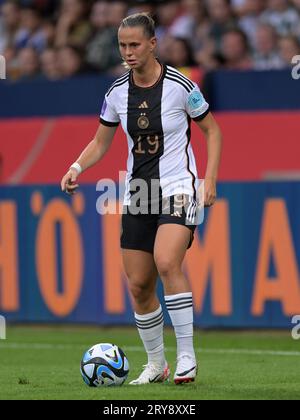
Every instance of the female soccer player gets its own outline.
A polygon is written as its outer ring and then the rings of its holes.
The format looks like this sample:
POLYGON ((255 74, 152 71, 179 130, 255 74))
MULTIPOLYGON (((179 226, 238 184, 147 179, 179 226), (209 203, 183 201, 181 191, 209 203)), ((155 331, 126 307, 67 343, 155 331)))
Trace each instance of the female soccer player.
POLYGON ((121 54, 130 70, 117 80, 107 92, 102 108, 99 127, 95 137, 61 180, 62 190, 72 195, 78 187, 76 181, 80 173, 98 162, 108 150, 120 122, 127 136, 129 151, 123 214, 121 244, 124 266, 133 300, 136 324, 148 356, 148 361, 139 377, 130 383, 136 385, 169 380, 170 371, 165 358, 163 338, 163 313, 156 292, 158 274, 163 283, 166 304, 177 338, 177 363, 174 379, 176 384, 195 381, 197 366, 193 343, 193 301, 190 286, 182 271, 182 265, 187 249, 191 246, 195 229, 195 219, 197 204, 197 174, 194 156, 190 142, 190 123, 192 118, 203 131, 208 145, 208 160, 205 178, 205 206, 212 206, 216 199, 216 182, 221 150, 221 133, 197 85, 173 68, 160 63, 155 56, 156 39, 154 22, 150 16, 144 13, 129 16, 122 21, 119 31, 119 45, 121 54), (142 179, 147 192, 144 196, 138 195, 136 186, 142 179))

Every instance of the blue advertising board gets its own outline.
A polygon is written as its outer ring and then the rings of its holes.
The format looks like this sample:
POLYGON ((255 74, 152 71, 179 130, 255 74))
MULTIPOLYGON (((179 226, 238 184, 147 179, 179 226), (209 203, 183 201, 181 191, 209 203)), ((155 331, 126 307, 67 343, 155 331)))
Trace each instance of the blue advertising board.
MULTIPOLYGON (((92 185, 83 186, 77 194, 72 197, 64 195, 57 186, 0 187, 0 313, 10 322, 92 323, 101 325, 132 324, 133 320, 130 298, 123 272, 119 241, 121 216, 116 210, 102 216, 97 212, 96 205, 101 193, 92 185)), ((220 183, 218 190, 218 199, 214 207, 206 211, 204 223, 197 229, 193 246, 187 254, 184 270, 190 282, 193 293, 196 326, 203 327, 251 328, 255 327, 290 328, 292 316, 300 314, 300 277, 299 272, 300 250, 300 182, 267 182, 263 183, 220 183)), ((159 293, 162 298, 163 291, 160 284, 159 293)))

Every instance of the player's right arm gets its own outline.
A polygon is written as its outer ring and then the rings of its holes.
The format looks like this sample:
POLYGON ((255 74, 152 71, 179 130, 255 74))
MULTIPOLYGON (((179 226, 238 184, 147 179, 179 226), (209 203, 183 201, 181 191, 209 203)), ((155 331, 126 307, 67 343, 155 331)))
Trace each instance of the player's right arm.
MULTIPOLYGON (((112 142, 115 133, 117 128, 116 126, 105 126, 101 122, 94 138, 83 151, 77 160, 76 163, 80 165, 82 172, 89 168, 101 160, 108 150, 112 142)), ((61 184, 61 189, 69 194, 74 194, 76 190, 79 186, 76 181, 78 177, 80 172, 73 167, 72 166, 62 179, 61 184)))

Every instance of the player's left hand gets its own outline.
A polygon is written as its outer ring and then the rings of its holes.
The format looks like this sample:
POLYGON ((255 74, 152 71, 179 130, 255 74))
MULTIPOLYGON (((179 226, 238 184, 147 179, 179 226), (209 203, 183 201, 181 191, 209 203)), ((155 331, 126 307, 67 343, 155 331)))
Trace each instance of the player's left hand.
POLYGON ((213 206, 216 200, 217 195, 216 188, 216 179, 210 178, 205 178, 204 187, 204 205, 205 207, 209 207, 213 206))

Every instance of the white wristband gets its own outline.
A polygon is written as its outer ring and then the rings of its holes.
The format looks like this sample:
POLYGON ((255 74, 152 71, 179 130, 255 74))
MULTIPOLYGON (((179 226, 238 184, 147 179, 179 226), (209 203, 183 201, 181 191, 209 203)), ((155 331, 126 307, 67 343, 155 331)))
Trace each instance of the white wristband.
POLYGON ((76 162, 72 164, 70 168, 71 170, 71 168, 76 170, 78 173, 78 175, 82 173, 82 169, 79 163, 76 162))

